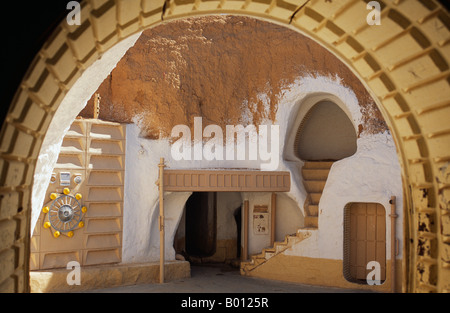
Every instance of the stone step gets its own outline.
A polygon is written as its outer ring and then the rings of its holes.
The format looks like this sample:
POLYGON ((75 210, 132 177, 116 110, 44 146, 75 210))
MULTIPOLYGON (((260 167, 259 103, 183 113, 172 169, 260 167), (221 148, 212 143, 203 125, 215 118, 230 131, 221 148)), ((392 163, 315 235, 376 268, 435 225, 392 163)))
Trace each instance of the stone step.
POLYGON ((305 216, 304 221, 304 226, 307 228, 318 228, 318 216, 305 216))
POLYGON ((309 169, 313 168, 314 169, 330 169, 332 165, 335 162, 329 161, 308 161, 304 163, 303 168, 309 169))
POLYGON ((304 180, 304 184, 305 188, 308 193, 322 193, 326 183, 326 181, 316 180, 304 180))
POLYGON ((300 230, 307 231, 317 231, 318 229, 318 227, 304 227, 300 230))
POLYGON ((265 254, 268 253, 274 253, 276 252, 276 248, 274 247, 270 247, 272 248, 267 248, 263 249, 263 253, 265 254))
POLYGON ((302 168, 302 176, 304 180, 321 180, 326 181, 327 178, 330 170, 328 169, 320 169, 302 168))
MULTIPOLYGON (((284 251, 288 248, 300 241, 304 239, 304 235, 298 230, 296 233, 285 236, 284 241, 279 241, 274 243, 273 247, 268 248, 264 248, 261 253, 252 255, 250 256, 250 260, 240 262, 240 269, 241 275, 245 275, 249 272, 261 265, 265 263, 266 261, 284 251)), ((312 227, 311 230, 315 229, 317 228, 312 227)))
POLYGON ((318 192, 316 193, 309 193, 309 203, 314 205, 318 205, 322 194, 322 192, 318 192))
POLYGON ((305 208, 307 209, 305 211, 308 216, 317 216, 319 211, 318 210, 318 206, 319 205, 315 204, 308 203, 305 208))

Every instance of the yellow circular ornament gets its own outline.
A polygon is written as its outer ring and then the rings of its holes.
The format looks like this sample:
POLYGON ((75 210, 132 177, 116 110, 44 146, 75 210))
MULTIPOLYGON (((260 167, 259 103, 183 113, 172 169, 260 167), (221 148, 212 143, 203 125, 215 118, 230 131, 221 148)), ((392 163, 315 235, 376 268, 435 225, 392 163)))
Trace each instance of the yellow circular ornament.
POLYGON ((82 208, 82 213, 86 213, 87 212, 87 208, 88 207, 84 206, 82 208))
POLYGON ((53 201, 54 200, 59 196, 55 193, 51 193, 50 197, 53 201))
POLYGON ((54 234, 54 237, 57 238, 62 234, 58 231, 57 230, 54 234))
POLYGON ((49 207, 45 206, 47 207, 45 207, 42 209, 43 213, 48 213, 49 211, 49 207))
POLYGON ((69 231, 67 234, 68 237, 71 238, 74 236, 74 232, 73 231, 69 231))
POLYGON ((45 222, 44 224, 44 228, 46 228, 47 229, 51 227, 51 226, 50 222, 45 222))
POLYGON ((70 193, 70 189, 68 188, 64 188, 63 192, 66 196, 67 195, 70 193))
POLYGON ((78 200, 82 199, 82 195, 79 193, 77 194, 76 194, 75 198, 78 200))
POLYGON ((84 227, 84 222, 82 221, 80 221, 78 225, 80 228, 84 227))

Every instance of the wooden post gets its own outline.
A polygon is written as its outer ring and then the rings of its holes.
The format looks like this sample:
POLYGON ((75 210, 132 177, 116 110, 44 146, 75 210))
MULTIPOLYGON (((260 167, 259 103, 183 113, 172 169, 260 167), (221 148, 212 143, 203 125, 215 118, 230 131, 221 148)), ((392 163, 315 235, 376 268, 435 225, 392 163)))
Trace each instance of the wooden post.
POLYGON ((164 283, 164 272, 165 266, 164 268, 165 258, 165 241, 164 218, 164 166, 165 168, 164 162, 164 158, 161 158, 158 166, 159 168, 159 179, 158 183, 159 189, 159 207, 160 211, 159 216, 159 220, 160 242, 160 283, 164 283))
POLYGON ((249 202, 248 200, 244 200, 244 216, 243 220, 244 230, 244 236, 243 234, 244 239, 244 243, 242 256, 242 260, 245 261, 248 259, 248 231, 249 211, 249 202))
POLYGON ((277 195, 273 191, 271 199, 271 242, 270 246, 273 246, 275 241, 275 237, 276 213, 276 201, 277 195))
POLYGON ((98 119, 99 115, 100 107, 100 102, 101 98, 99 94, 97 92, 94 97, 94 102, 93 115, 94 119, 98 119))
POLYGON ((391 206, 391 214, 389 215, 391 218, 391 288, 393 293, 395 293, 396 283, 396 242, 397 244, 396 235, 396 219, 398 216, 396 213, 396 198, 395 196, 391 196, 391 200, 389 201, 391 206))

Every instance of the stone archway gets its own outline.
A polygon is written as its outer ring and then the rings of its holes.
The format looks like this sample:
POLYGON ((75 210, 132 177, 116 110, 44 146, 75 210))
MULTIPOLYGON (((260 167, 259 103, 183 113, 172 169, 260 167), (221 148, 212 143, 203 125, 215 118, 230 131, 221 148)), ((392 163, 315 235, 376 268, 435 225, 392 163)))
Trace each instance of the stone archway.
POLYGON ((113 0, 97 1, 82 1, 81 26, 69 26, 64 22, 57 27, 54 34, 44 46, 31 65, 11 104, 0 135, 1 188, 0 221, 0 290, 7 292, 25 292, 29 290, 28 265, 29 252, 31 197, 34 168, 49 125, 56 113, 64 109, 61 104, 83 73, 114 46, 130 36, 167 20, 199 15, 225 13, 251 16, 275 22, 307 35, 338 56, 360 79, 376 101, 395 138, 403 173, 405 200, 406 238, 412 244, 405 248, 406 270, 405 291, 427 291, 442 292, 450 290, 450 260, 448 256, 450 229, 449 209, 450 131, 448 120, 450 107, 449 70, 450 57, 448 53, 450 20, 450 14, 436 1, 381 1, 381 26, 369 26, 365 19, 369 12, 366 1, 325 1, 219 0, 215 1, 189 0, 113 0))

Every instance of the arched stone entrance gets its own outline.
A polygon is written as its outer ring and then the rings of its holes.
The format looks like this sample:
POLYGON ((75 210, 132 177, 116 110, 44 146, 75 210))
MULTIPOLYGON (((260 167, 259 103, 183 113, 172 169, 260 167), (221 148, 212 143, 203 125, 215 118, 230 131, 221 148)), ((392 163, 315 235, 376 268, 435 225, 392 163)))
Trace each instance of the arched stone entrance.
POLYGON ((396 142, 403 173, 405 200, 406 238, 412 244, 406 248, 407 273, 404 283, 404 291, 434 291, 441 292, 450 290, 450 261, 448 257, 450 229, 449 206, 450 190, 449 186, 450 136, 448 120, 450 104, 449 73, 450 57, 448 53, 450 26, 448 12, 436 1, 419 2, 401 1, 383 3, 381 26, 369 26, 365 19, 369 12, 365 1, 283 1, 204 1, 188 0, 184 1, 122 0, 100 2, 91 0, 82 2, 81 26, 69 26, 63 21, 36 57, 10 106, 0 137, 2 173, 1 180, 0 228, 2 241, 0 245, 0 291, 25 292, 29 290, 28 286, 31 190, 36 162, 49 125, 56 113, 68 108, 60 105, 72 89, 82 74, 86 71, 111 48, 133 34, 161 23, 165 20, 205 14, 223 13, 246 15, 269 20, 286 26, 309 36, 331 51, 353 70, 372 94, 389 125, 396 142), (418 249, 419 244, 434 247, 429 249, 418 249))

